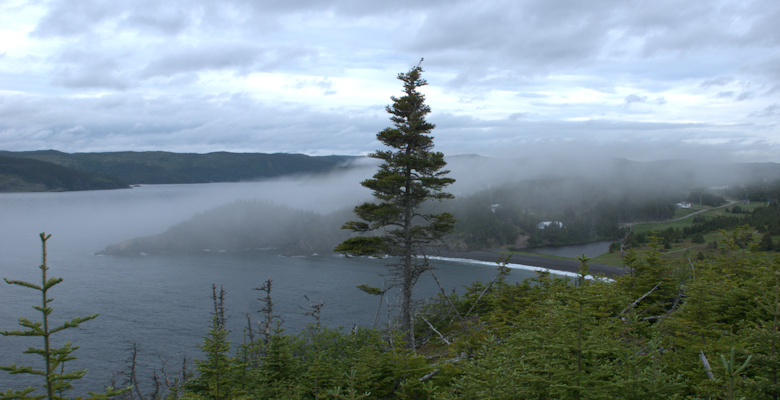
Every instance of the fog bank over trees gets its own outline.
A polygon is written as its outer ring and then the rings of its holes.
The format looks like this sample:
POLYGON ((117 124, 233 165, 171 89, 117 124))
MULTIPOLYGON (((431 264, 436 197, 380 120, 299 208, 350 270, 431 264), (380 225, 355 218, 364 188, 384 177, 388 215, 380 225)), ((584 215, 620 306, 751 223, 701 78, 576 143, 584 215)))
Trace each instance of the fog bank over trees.
MULTIPOLYGON (((596 240, 614 240, 621 223, 660 220, 672 217, 675 203, 686 200, 693 191, 708 191, 713 187, 722 196, 726 187, 735 188, 757 182, 780 180, 780 165, 772 163, 754 164, 706 164, 680 160, 648 162, 635 162, 623 159, 580 160, 573 157, 548 157, 513 159, 500 159, 469 155, 448 157, 448 166, 457 182, 451 186, 456 199, 430 205, 435 211, 449 211, 457 218, 456 230, 447 241, 452 250, 471 250, 497 246, 523 247, 550 244, 578 243, 596 240), (562 226, 539 230, 538 224, 544 221, 560 221, 562 226)), ((262 199, 249 196, 195 215, 160 234, 132 239, 106 248, 105 252, 111 254, 128 254, 205 251, 232 251, 268 248, 280 248, 295 254, 329 253, 335 245, 350 235, 338 228, 353 217, 351 207, 370 198, 370 192, 358 184, 376 169, 374 160, 360 158, 352 161, 349 168, 308 177, 297 176, 295 188, 276 185, 274 193, 265 193, 262 199)))

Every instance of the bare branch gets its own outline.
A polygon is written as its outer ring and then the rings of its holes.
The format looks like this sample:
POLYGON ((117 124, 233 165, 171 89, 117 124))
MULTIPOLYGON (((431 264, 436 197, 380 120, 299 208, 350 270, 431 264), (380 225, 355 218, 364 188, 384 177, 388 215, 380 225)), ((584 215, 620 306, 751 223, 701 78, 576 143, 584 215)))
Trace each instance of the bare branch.
POLYGON ((422 382, 431 378, 438 374, 440 371, 440 369, 436 369, 431 372, 420 378, 419 379, 420 382, 422 382))
POLYGON ((708 379, 714 381, 716 380, 712 372, 711 366, 710 365, 703 351, 700 351, 699 356, 700 359, 703 366, 708 379))
POLYGON ((630 309, 637 305, 639 302, 648 296, 662 284, 662 282, 660 282, 654 286, 651 290, 639 298, 620 312, 620 316, 626 312, 630 309))
POLYGON ((442 295, 446 300, 452 310, 457 317, 462 323, 464 321, 462 316, 460 314, 457 309, 454 305, 442 286, 439 281, 433 270, 430 270, 430 272, 438 286, 442 294, 442 295))
POLYGON ((426 322, 431 329, 448 345, 451 345, 451 343, 434 327, 424 316, 420 315, 424 322, 426 322))

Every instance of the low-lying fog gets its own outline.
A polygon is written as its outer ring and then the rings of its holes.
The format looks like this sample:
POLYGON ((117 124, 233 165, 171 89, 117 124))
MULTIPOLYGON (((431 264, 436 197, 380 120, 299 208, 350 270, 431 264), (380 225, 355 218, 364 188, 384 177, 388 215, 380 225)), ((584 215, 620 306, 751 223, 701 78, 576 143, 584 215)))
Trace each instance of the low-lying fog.
MULTIPOLYGON (((260 200, 272 205, 325 215, 341 210, 350 210, 354 205, 371 198, 371 193, 360 185, 361 181, 371 176, 376 170, 377 160, 361 158, 350 167, 324 175, 288 177, 258 184, 252 182, 179 185, 152 185, 126 190, 91 192, 42 193, 9 193, 1 196, 3 206, 0 210, 0 247, 29 249, 33 259, 37 257, 37 233, 45 231, 56 236, 51 246, 83 252, 97 252, 108 246, 131 238, 158 234, 202 212, 239 200, 260 200)), ((711 165, 681 161, 639 163, 616 159, 588 160, 573 156, 541 157, 530 159, 494 159, 477 156, 460 155, 448 158, 450 174, 457 182, 448 189, 459 198, 509 182, 560 177, 573 177, 614 183, 614 190, 620 191, 623 186, 652 193, 663 190, 738 184, 758 180, 778 178, 778 164, 711 165)), ((566 198, 577 194, 566 192, 567 186, 561 185, 551 197, 566 198)), ((280 226, 265 226, 272 231, 280 226)), ((333 221, 336 229, 340 223, 333 221)))

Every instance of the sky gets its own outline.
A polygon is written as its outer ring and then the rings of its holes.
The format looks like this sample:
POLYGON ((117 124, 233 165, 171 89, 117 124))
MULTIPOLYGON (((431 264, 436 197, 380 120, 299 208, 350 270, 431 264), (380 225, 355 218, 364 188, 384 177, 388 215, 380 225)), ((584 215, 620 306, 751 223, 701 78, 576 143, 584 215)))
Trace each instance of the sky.
POLYGON ((678 159, 725 162, 780 162, 780 1, 601 0, 407 0, 385 1, 351 0, 221 0, 35 1, 0 0, 0 151, 52 149, 68 152, 131 151, 302 153, 312 155, 363 155, 382 147, 374 135, 391 124, 384 107, 402 91, 396 76, 421 62, 428 85, 422 91, 431 110, 436 149, 446 155, 477 154, 494 157, 555 156, 586 160, 603 155, 640 161, 678 159))

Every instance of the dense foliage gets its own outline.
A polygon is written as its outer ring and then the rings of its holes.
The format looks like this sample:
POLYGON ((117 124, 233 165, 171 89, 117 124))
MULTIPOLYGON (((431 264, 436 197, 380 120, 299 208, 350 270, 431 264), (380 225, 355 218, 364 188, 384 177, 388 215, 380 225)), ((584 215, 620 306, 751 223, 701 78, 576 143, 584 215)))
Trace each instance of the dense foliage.
MULTIPOLYGON (((626 237, 625 246, 635 248, 645 245, 650 242, 652 236, 656 236, 661 244, 666 248, 670 248, 675 243, 679 243, 686 239, 691 239, 692 243, 705 243, 704 235, 725 231, 730 231, 743 227, 750 228, 743 231, 743 238, 737 242, 742 248, 755 239, 756 235, 761 235, 761 241, 753 244, 758 250, 765 251, 780 250, 773 242, 773 236, 780 236, 780 207, 773 205, 756 207, 749 211, 743 211, 740 206, 735 206, 730 209, 730 213, 723 215, 709 216, 699 215, 692 217, 690 225, 682 227, 672 227, 656 232, 650 232, 632 233, 626 237)), ((616 242, 611 247, 613 251, 620 245, 616 242)), ((710 247, 717 248, 719 243, 710 243, 710 247)))
POLYGON ((216 321, 204 338, 204 360, 199 362, 196 376, 172 389, 171 398, 370 399, 693 399, 780 398, 780 258, 743 248, 737 243, 743 232, 729 231, 716 258, 681 264, 666 263, 656 241, 648 252, 627 252, 625 259, 628 274, 614 279, 586 279, 588 259, 583 258, 579 277, 572 280, 544 273, 518 284, 506 283, 507 269, 500 266, 494 281, 472 283, 463 295, 444 294, 420 307, 415 324, 417 340, 414 351, 402 348, 402 337, 391 330, 356 329, 348 331, 313 325, 296 335, 285 335, 279 327, 269 336, 257 335, 248 328, 243 343, 233 347, 219 333, 216 321), (222 364, 214 364, 218 353, 222 364), (218 383, 221 395, 214 394, 218 383))
POLYGON ((289 154, 237 153, 219 152, 203 154, 160 152, 65 153, 53 150, 24 152, 0 152, 3 156, 44 161, 80 171, 113 176, 131 184, 155 184, 229 182, 275 177, 293 174, 327 172, 349 161, 353 157, 341 156, 309 156, 301 154, 289 154))
MULTIPOLYGON (((635 399, 780 398, 780 258, 757 250, 758 238, 746 236, 746 229, 725 232, 718 255, 704 260, 674 263, 664 260, 658 239, 651 239, 650 251, 627 251, 624 258, 627 274, 613 279, 585 279, 588 260, 583 258, 579 278, 572 280, 544 273, 518 284, 506 283, 507 269, 500 267, 493 282, 473 282, 463 295, 443 294, 418 308, 414 349, 403 348, 403 336, 388 330, 327 328, 315 323, 296 335, 286 335, 272 313, 270 283, 265 297, 266 329, 257 330, 250 320, 241 344, 232 345, 225 334, 225 292, 214 290, 215 310, 203 343, 195 374, 157 386, 154 393, 123 393, 124 398, 160 398, 205 399, 302 399, 323 398, 408 399, 577 399, 635 399)), ((310 315, 317 317, 322 307, 314 307, 310 315)))

